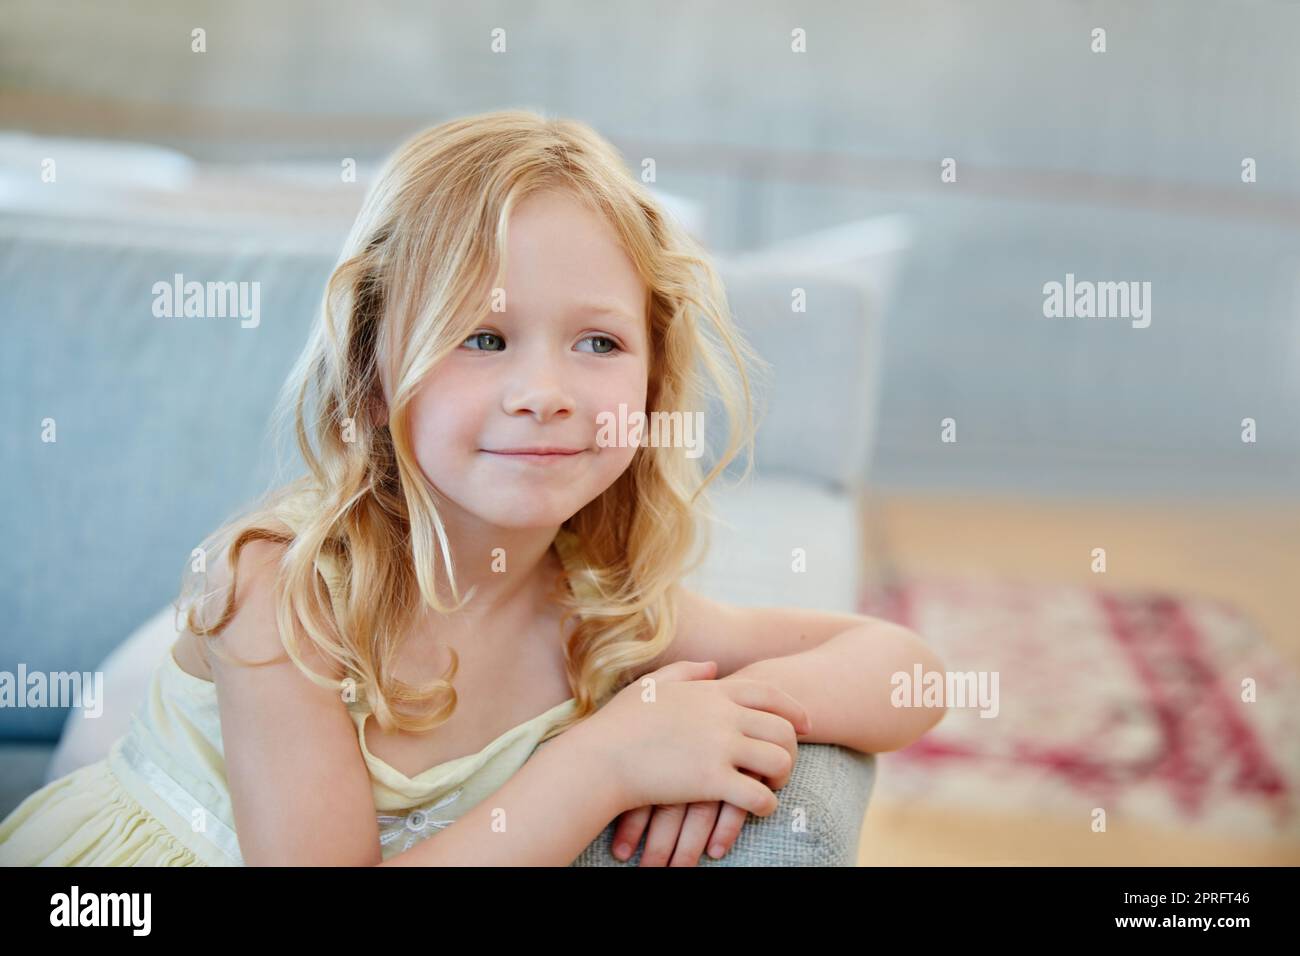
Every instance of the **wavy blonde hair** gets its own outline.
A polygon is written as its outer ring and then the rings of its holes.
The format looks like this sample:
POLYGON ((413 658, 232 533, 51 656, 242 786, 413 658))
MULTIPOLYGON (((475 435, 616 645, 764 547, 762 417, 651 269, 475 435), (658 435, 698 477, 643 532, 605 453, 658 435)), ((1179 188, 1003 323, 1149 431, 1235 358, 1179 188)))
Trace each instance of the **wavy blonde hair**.
POLYGON ((325 687, 339 684, 307 667, 298 650, 304 637, 342 672, 385 731, 423 732, 442 724, 455 709, 456 654, 444 675, 423 688, 400 681, 393 674, 394 655, 423 605, 443 613, 463 606, 448 540, 412 446, 407 409, 426 375, 488 318, 491 289, 503 286, 510 211, 533 191, 559 188, 590 204, 611 223, 648 289, 649 375, 646 411, 701 410, 710 402, 725 411, 729 435, 708 472, 678 449, 642 445, 618 480, 564 523, 566 568, 552 596, 575 623, 565 647, 566 671, 578 707, 547 734, 548 739, 593 712, 672 642, 676 618, 673 584, 703 561, 712 513, 705 490, 745 448, 748 453, 742 481, 752 470, 754 421, 750 374, 769 370, 734 326, 721 282, 706 254, 630 173, 615 148, 584 123, 518 110, 504 110, 449 121, 410 138, 388 160, 367 195, 326 286, 317 322, 277 401, 273 422, 291 423, 309 473, 268 493, 247 513, 224 524, 204 541, 203 554, 226 553, 229 586, 205 593, 186 612, 186 626, 207 648, 230 660, 213 642, 235 614, 236 567, 241 549, 255 539, 286 544, 275 583, 277 624, 285 652, 309 678, 325 687), (199 612, 208 599, 224 591, 224 607, 215 622, 206 625, 199 612), (434 582, 444 572, 455 605, 439 604, 434 582))

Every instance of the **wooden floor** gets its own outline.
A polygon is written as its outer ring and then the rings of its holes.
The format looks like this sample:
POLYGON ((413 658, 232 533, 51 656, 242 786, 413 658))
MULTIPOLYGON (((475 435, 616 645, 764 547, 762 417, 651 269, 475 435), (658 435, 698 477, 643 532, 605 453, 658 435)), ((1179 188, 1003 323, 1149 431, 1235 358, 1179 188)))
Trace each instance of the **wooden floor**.
MULTIPOLYGON (((1105 547, 1108 556, 1104 587, 1148 588, 1223 598, 1244 611, 1295 669, 1300 671, 1300 503, 1132 503, 892 496, 868 501, 864 510, 867 567, 905 573, 997 573, 1025 580, 1099 586, 1090 566, 1092 548, 1105 547)), ((858 862, 867 865, 1300 865, 1300 845, 1235 841, 1188 832, 1111 826, 1104 835, 1062 820, 964 813, 872 800, 864 824, 858 862)))

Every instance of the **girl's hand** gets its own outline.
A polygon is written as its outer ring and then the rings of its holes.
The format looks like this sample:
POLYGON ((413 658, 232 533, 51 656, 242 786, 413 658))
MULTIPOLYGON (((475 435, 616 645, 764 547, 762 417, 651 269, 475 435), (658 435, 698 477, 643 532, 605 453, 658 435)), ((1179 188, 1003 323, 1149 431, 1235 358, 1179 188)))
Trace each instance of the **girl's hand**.
MULTIPOLYGON (((624 862, 631 857, 644 833, 647 839, 638 866, 695 866, 706 849, 714 860, 729 852, 748 818, 748 811, 727 802, 710 801, 685 804, 647 805, 621 813, 612 842, 612 850, 614 857, 624 862)), ((741 669, 722 679, 760 679, 752 667, 741 669)), ((740 771, 757 777, 769 785, 773 783, 748 770, 740 771)), ((792 759, 797 758, 797 743, 792 751, 792 759)))
POLYGON ((623 861, 629 859, 645 833, 647 840, 638 866, 695 866, 707 848, 712 858, 717 859, 729 852, 748 818, 748 811, 726 802, 713 801, 679 804, 644 806, 622 813, 613 838, 613 856, 623 861))
POLYGON ((645 806, 719 802, 729 802, 760 817, 770 815, 779 806, 774 791, 786 784, 797 752, 796 732, 808 733, 807 714, 799 702, 766 681, 743 679, 714 680, 715 664, 680 661, 665 666, 622 689, 577 729, 592 738, 594 751, 607 766, 610 785, 617 789, 622 811, 628 811, 645 806))

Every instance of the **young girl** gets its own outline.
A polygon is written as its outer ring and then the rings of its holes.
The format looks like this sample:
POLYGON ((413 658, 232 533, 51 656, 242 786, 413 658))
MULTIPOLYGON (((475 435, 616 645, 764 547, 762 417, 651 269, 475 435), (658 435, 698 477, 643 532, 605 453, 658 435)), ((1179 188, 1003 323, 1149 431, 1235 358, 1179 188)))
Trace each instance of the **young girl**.
POLYGON ((290 414, 309 472, 211 535, 194 559, 203 594, 189 605, 180 637, 155 674, 148 699, 108 756, 34 792, 0 826, 0 863, 83 865, 567 865, 617 816, 616 855, 627 860, 645 835, 642 865, 691 865, 729 849, 749 814, 772 814, 802 742, 833 742, 869 753, 900 748, 939 720, 943 710, 890 707, 891 674, 942 667, 913 632, 864 616, 723 605, 683 589, 678 580, 701 561, 707 487, 753 437, 747 366, 762 367, 735 327, 708 258, 628 172, 615 149, 584 124, 510 110, 451 121, 412 138, 389 161, 372 187, 327 285, 319 320, 282 396, 277 421, 290 414), (635 432, 611 437, 609 423, 634 412, 697 412, 711 396, 727 413, 729 440, 706 475, 696 454, 635 432))

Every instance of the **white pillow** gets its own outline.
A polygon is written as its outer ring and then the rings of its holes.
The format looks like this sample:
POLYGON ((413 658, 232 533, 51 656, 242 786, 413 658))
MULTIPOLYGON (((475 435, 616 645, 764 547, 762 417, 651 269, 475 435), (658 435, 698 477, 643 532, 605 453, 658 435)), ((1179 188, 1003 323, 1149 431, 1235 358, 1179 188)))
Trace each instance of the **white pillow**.
POLYGON ((131 716, 146 699, 150 681, 157 666, 164 661, 178 635, 174 608, 170 604, 153 616, 110 653, 97 669, 103 676, 103 707, 99 718, 87 718, 81 710, 73 708, 66 720, 62 734, 46 772, 46 782, 60 778, 86 765, 106 757, 113 743, 129 731, 131 716))

